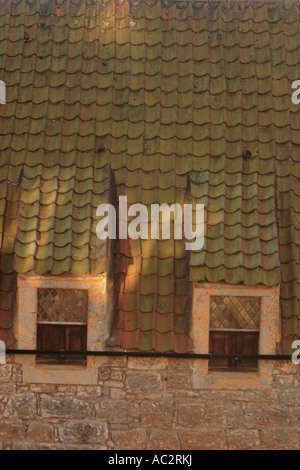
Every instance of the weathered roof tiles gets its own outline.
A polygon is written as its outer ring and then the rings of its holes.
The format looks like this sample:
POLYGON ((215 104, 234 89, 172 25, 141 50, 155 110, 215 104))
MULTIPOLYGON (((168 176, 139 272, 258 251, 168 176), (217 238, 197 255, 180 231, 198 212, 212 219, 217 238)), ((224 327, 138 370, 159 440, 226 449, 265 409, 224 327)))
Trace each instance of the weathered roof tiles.
POLYGON ((109 164, 113 170, 118 195, 126 195, 129 203, 183 203, 189 185, 191 201, 205 204, 207 228, 204 249, 188 255, 181 240, 136 240, 120 241, 115 260, 115 269, 118 303, 112 345, 132 349, 185 352, 190 350, 188 280, 273 285, 281 284, 283 334, 287 345, 300 334, 299 246, 300 242, 299 201, 299 107, 291 102, 291 83, 300 77, 299 38, 299 2, 124 1, 0 1, 0 78, 7 84, 7 105, 0 105, 0 225, 1 241, 0 332, 12 343, 10 313, 12 304, 14 271, 60 274, 67 271, 99 273, 106 269, 106 248, 96 237, 96 206, 109 198, 109 164))

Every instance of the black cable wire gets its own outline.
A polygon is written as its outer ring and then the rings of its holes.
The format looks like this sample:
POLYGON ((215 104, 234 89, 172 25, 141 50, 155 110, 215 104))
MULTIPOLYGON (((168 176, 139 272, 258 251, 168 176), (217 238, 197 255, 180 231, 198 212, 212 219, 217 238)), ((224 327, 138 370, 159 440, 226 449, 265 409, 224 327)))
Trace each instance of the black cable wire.
POLYGON ((6 354, 19 355, 17 354, 32 355, 66 355, 99 356, 124 357, 137 357, 172 358, 195 359, 232 358, 241 359, 278 360, 292 360, 290 355, 269 354, 247 355, 214 354, 182 353, 162 353, 156 352, 150 353, 146 353, 135 351, 58 351, 36 350, 12 349, 6 350, 6 354))

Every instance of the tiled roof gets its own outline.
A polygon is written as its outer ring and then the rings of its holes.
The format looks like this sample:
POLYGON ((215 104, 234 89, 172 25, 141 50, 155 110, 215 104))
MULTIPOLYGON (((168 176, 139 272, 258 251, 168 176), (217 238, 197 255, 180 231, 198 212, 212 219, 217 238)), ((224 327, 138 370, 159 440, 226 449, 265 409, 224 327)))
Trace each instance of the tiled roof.
POLYGON ((11 321, 14 272, 99 273, 106 269, 106 248, 95 236, 96 206, 109 198, 109 165, 113 170, 118 195, 126 195, 129 203, 183 203, 188 189, 190 200, 205 204, 207 231, 204 249, 187 255, 183 241, 165 240, 120 240, 115 259, 115 267, 118 304, 111 345, 132 349, 185 352, 192 350, 189 336, 190 280, 274 286, 280 283, 284 336, 287 342, 300 335, 300 315, 299 256, 300 232, 299 107, 291 101, 291 83, 300 78, 299 34, 299 1, 249 2, 166 1, 80 0, 68 1, 0 0, 0 79, 7 84, 7 105, 0 105, 0 221, 1 243, 0 336, 12 344, 11 321))

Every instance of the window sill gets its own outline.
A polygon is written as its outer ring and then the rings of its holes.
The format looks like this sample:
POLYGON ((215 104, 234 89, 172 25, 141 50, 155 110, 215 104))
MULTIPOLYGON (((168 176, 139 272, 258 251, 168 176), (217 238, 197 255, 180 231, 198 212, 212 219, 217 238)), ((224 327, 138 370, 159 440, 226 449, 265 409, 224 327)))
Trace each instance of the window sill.
POLYGON ((60 362, 54 363, 44 363, 36 362, 35 356, 19 355, 16 358, 17 362, 23 364, 23 379, 24 383, 47 384, 83 385, 97 385, 98 373, 98 366, 97 361, 95 361, 93 357, 87 357, 85 364, 81 363, 64 363, 60 362))
POLYGON ((237 376, 241 374, 242 373, 248 373, 246 374, 253 373, 258 373, 258 368, 235 368, 237 369, 231 368, 209 368, 208 371, 208 373, 218 373, 222 374, 227 373, 236 374, 237 376))
POLYGON ((258 377, 259 375, 258 370, 242 370, 238 371, 230 370, 209 370, 208 372, 208 376, 214 377, 219 378, 217 377, 224 378, 241 378, 258 377))
POLYGON ((43 365, 53 365, 62 366, 77 365, 79 366, 86 367, 87 363, 86 357, 77 357, 67 356, 63 358, 61 357, 49 355, 39 355, 41 356, 36 356, 36 364, 43 365))
POLYGON ((208 360, 198 361, 200 360, 194 362, 193 375, 193 384, 195 388, 202 389, 217 389, 221 390, 239 389, 243 390, 252 389, 266 389, 270 387, 272 383, 273 362, 260 360, 258 366, 257 370, 239 371, 225 370, 221 371, 211 370, 208 369, 208 360))

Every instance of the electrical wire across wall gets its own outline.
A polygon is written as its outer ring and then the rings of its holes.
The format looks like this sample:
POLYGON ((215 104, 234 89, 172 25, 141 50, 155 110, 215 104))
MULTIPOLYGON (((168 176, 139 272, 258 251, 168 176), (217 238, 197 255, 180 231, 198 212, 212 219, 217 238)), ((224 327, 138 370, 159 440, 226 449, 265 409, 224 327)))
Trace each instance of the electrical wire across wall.
POLYGON ((6 349, 6 354, 16 355, 20 354, 27 355, 65 355, 100 356, 123 357, 169 358, 194 359, 232 358, 241 360, 244 359, 273 360, 291 360, 291 355, 285 355, 273 354, 243 355, 219 354, 179 353, 160 353, 156 352, 150 353, 144 353, 136 351, 59 351, 33 350, 15 349, 6 349))

